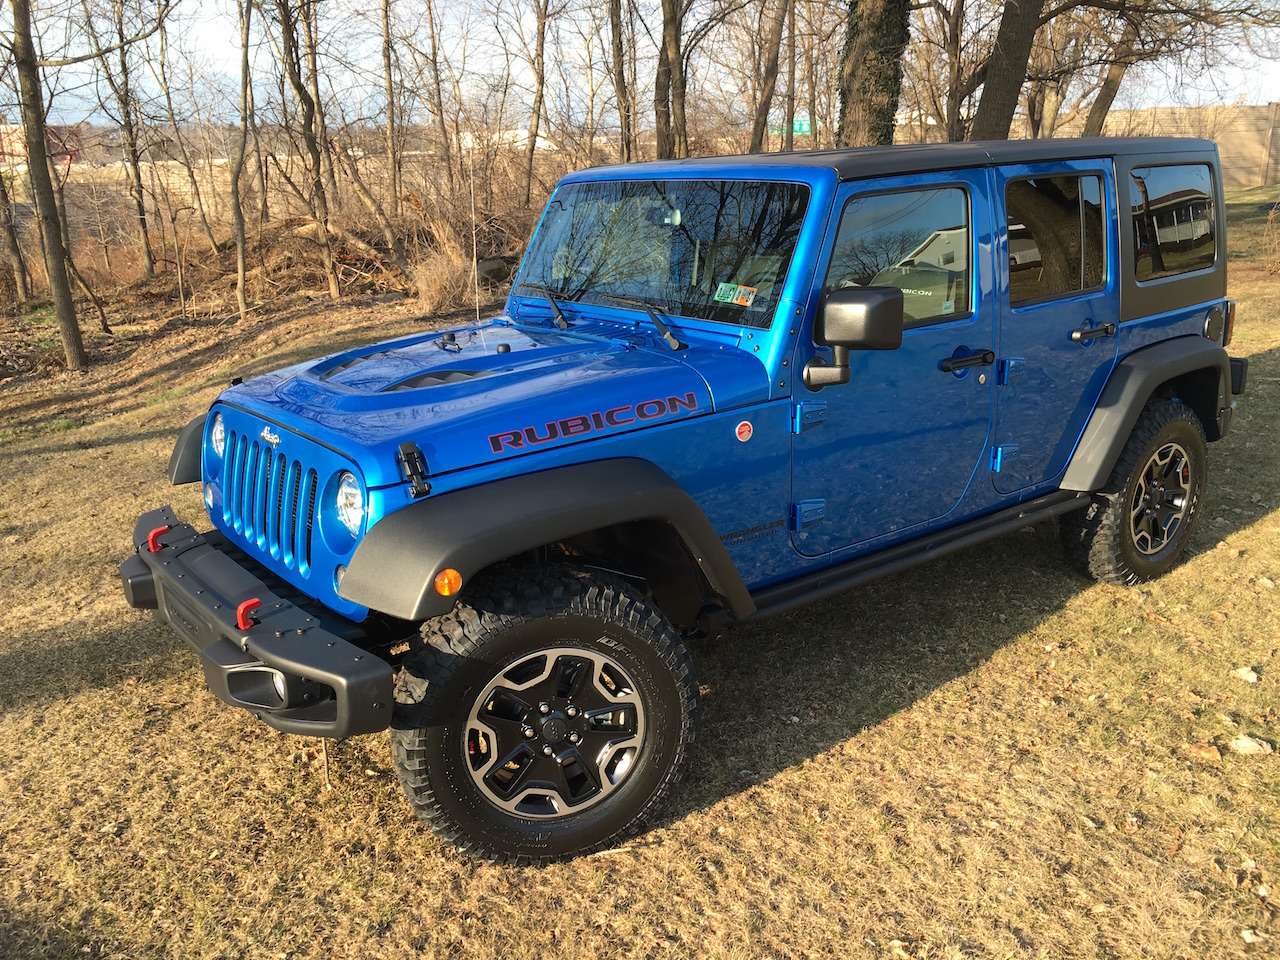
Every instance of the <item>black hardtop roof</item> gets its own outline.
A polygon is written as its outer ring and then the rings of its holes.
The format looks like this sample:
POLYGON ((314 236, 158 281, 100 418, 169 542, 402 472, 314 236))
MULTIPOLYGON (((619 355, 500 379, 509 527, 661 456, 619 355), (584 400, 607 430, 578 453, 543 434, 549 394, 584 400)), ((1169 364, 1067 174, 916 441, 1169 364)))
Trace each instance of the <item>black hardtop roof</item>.
POLYGON ((704 165, 748 164, 827 167, 834 169, 841 180, 990 165, 1121 156, 1153 163, 1174 159, 1181 154, 1216 154, 1216 143, 1203 139, 1164 137, 1103 137, 1095 138, 1034 139, 883 146, 698 158, 658 163, 681 168, 704 165))

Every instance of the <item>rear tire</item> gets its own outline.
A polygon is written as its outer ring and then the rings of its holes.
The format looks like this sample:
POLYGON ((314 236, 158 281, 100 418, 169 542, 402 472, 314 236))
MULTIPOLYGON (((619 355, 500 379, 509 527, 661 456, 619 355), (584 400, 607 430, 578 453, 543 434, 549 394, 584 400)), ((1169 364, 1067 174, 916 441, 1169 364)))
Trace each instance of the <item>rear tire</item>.
POLYGON ((1106 486, 1096 494, 1087 510, 1061 518, 1061 528, 1065 550, 1072 561, 1099 581, 1122 585, 1151 580, 1163 574, 1176 563, 1186 547, 1198 518, 1206 485, 1207 463, 1205 432, 1197 416, 1180 401, 1159 399, 1149 401, 1133 430, 1106 486))
POLYGON ((451 613, 427 622, 397 671, 391 742, 393 760, 414 811, 437 835, 467 855, 500 863, 539 864, 611 846, 642 828, 670 790, 693 740, 699 708, 697 683, 687 652, 674 628, 650 602, 622 580, 562 565, 528 570, 508 569, 505 576, 475 582, 451 613))

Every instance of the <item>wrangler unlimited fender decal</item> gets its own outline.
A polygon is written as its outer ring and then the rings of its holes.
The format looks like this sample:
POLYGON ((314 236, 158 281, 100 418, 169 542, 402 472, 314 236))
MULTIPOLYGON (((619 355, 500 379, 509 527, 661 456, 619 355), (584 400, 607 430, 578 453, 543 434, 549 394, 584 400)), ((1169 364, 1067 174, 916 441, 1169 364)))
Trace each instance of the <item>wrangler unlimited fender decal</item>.
POLYGON ((754 603, 715 529, 700 508, 669 475, 649 461, 626 458, 578 464, 505 479, 420 500, 385 517, 368 531, 352 558, 337 593, 346 600, 412 622, 440 615, 451 609, 457 598, 439 596, 432 586, 436 573, 449 566, 461 572, 464 584, 486 566, 528 550, 619 523, 656 518, 670 523, 732 615, 740 621, 755 611, 754 603))

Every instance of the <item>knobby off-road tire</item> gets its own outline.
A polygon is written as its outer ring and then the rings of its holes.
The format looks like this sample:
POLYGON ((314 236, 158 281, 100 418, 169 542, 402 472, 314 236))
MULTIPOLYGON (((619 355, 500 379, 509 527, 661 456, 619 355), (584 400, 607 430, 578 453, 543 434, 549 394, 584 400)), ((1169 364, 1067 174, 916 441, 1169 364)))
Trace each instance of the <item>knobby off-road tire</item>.
POLYGON ((1172 567, 1185 549, 1200 513, 1207 477, 1206 441, 1203 428, 1195 414, 1179 401, 1160 399, 1149 401, 1138 421, 1106 486, 1096 494, 1087 510, 1062 517, 1061 526, 1066 553, 1072 561, 1100 581, 1122 585, 1154 579, 1172 567))
POLYGON ((622 580, 565 566, 505 570, 473 584, 451 613, 427 622, 397 671, 391 741, 393 761, 414 810, 437 835, 466 855, 500 863, 537 864, 612 846, 643 826, 670 790, 693 740, 699 712, 698 687, 688 653, 675 629, 651 603, 622 580))

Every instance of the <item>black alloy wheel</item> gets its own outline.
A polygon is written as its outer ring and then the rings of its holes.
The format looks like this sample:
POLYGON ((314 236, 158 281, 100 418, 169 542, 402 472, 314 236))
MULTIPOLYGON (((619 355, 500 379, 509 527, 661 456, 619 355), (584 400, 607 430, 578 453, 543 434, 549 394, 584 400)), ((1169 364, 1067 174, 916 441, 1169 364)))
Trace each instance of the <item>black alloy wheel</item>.
POLYGON ((465 854, 493 862, 539 864, 615 845, 647 824, 673 785, 693 741, 699 707, 697 682, 683 642, 666 618, 630 584, 606 574, 559 565, 535 568, 504 568, 469 585, 453 612, 427 622, 398 668, 391 736, 393 760, 413 808, 434 832, 465 854))

